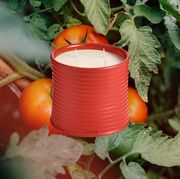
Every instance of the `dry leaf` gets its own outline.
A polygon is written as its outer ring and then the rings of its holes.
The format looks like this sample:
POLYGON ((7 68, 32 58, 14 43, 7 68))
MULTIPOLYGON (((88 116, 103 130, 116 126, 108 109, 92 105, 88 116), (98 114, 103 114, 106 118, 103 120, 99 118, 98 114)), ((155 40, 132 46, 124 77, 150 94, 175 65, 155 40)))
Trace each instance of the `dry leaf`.
POLYGON ((92 172, 88 170, 83 169, 80 165, 76 164, 72 165, 67 167, 70 174, 72 178, 73 179, 91 179, 95 178, 96 175, 92 172))
POLYGON ((6 153, 5 158, 16 160, 17 158, 21 158, 26 165, 26 169, 30 171, 30 173, 36 174, 36 178, 41 179, 55 179, 55 176, 59 173, 65 173, 63 166, 68 166, 74 164, 80 157, 83 151, 83 146, 75 140, 71 138, 65 136, 59 135, 48 135, 48 129, 44 127, 39 130, 30 132, 20 143, 19 140, 19 135, 16 133, 12 134, 10 139, 10 143, 6 153))

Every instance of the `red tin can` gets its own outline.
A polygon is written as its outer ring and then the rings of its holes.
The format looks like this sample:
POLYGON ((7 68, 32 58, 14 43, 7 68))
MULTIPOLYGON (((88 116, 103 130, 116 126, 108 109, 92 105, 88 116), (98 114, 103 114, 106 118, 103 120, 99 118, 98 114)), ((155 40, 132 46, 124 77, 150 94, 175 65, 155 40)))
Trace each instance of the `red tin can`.
POLYGON ((52 75, 53 87, 52 94, 53 98, 51 122, 56 127, 65 135, 84 137, 91 137, 107 135, 120 131, 127 127, 129 123, 128 110, 128 70, 129 54, 125 50, 111 45, 93 44, 83 44, 79 45, 72 45, 54 50, 51 57, 52 65, 52 75), (119 56, 122 60, 122 62, 118 64, 104 67, 92 68, 76 67, 63 64, 57 61, 56 57, 66 52, 76 50, 85 50, 84 49, 103 50, 119 56))

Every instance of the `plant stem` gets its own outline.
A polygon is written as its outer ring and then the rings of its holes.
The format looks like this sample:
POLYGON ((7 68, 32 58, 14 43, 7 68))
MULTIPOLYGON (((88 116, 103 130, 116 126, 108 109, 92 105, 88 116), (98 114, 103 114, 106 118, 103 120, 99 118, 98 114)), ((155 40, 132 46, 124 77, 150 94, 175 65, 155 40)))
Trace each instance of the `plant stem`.
POLYGON ((101 179, 107 171, 122 160, 124 161, 128 156, 132 154, 132 153, 129 152, 113 161, 110 161, 112 162, 108 164, 95 178, 96 179, 101 179))
POLYGON ((5 78, 0 81, 0 87, 1 87, 10 83, 18 79, 24 77, 20 74, 18 73, 14 73, 5 78))
POLYGON ((45 77, 43 76, 45 75, 31 67, 22 60, 17 56, 14 54, 0 52, 0 57, 1 57, 13 68, 15 72, 19 73, 19 74, 28 78, 34 80, 41 78, 45 77))
POLYGON ((120 162, 123 158, 124 157, 121 157, 115 160, 111 163, 110 163, 97 175, 95 179, 101 179, 104 174, 112 167, 116 164, 120 162))
POLYGON ((83 17, 86 17, 86 14, 81 12, 76 8, 75 4, 71 1, 71 5, 77 14, 83 17))
POLYGON ((51 7, 44 9, 43 9, 35 12, 27 16, 30 17, 39 13, 47 12, 48 11, 52 9, 51 7))
POLYGON ((160 112, 156 114, 150 115, 148 118, 149 121, 153 121, 159 118, 162 118, 170 116, 174 114, 180 113, 180 107, 176 107, 176 108, 163 112, 160 112))
POLYGON ((121 10, 125 7, 122 6, 117 7, 111 8, 111 12, 113 12, 113 13, 121 10))

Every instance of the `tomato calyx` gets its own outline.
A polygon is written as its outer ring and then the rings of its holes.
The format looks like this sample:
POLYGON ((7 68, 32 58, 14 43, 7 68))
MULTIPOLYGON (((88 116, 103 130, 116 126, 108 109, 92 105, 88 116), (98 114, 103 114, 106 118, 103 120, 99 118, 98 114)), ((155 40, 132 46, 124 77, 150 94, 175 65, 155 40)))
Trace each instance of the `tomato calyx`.
MULTIPOLYGON (((88 33, 88 31, 87 29, 85 36, 83 36, 83 37, 80 42, 81 43, 77 43, 80 44, 86 43, 86 41, 88 33)), ((69 44, 67 45, 72 45, 73 43, 68 40, 69 39, 64 38, 64 40, 69 44)))

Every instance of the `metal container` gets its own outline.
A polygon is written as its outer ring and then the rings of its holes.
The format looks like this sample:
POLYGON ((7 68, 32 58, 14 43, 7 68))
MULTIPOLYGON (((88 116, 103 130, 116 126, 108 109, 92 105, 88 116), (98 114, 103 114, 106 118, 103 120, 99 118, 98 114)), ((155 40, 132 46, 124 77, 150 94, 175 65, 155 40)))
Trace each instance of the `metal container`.
POLYGON ((51 119, 52 124, 60 130, 63 134, 72 136, 89 137, 108 135, 122 130, 127 127, 129 123, 128 110, 128 68, 129 54, 124 50, 115 46, 98 44, 82 44, 80 45, 72 45, 54 50, 51 57, 52 64, 53 82, 52 94, 53 98, 52 114, 51 119), (76 50, 82 50, 84 49, 94 49, 109 52, 118 55, 122 60, 122 62, 116 65, 94 68, 89 68, 75 67, 63 64, 57 61, 56 57, 65 52, 76 50))

